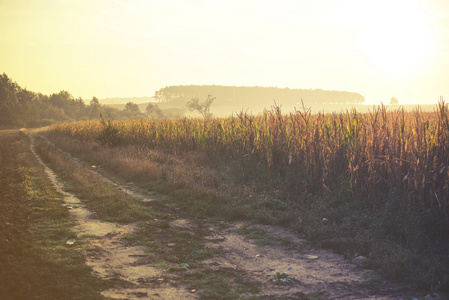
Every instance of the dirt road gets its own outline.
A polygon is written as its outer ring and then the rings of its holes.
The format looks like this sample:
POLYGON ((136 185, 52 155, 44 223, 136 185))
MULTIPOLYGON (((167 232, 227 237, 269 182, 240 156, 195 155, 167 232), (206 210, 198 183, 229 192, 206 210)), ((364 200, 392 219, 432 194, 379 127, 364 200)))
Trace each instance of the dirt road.
MULTIPOLYGON (((360 268, 329 250, 316 249, 296 234, 279 227, 238 223, 216 224, 174 217, 168 224, 171 228, 187 231, 204 230, 208 232, 203 241, 208 249, 213 250, 214 256, 201 262, 213 274, 233 270, 239 272, 260 286, 259 292, 244 292, 240 296, 264 299, 404 299, 404 292, 402 288, 383 281, 381 277, 373 271, 360 268), (251 238, 250 232, 260 232, 259 237, 251 238), (260 236, 265 237, 265 242, 261 242, 260 236)), ((126 236, 136 231, 143 223, 122 224, 102 221, 97 218, 95 212, 90 211, 84 206, 83 202, 74 195, 65 191, 64 185, 59 181, 54 173, 39 157, 33 148, 33 152, 38 158, 56 187, 64 196, 65 204, 78 225, 73 228, 79 238, 73 243, 82 243, 87 262, 97 277, 114 281, 114 287, 101 293, 109 299, 197 299, 201 297, 201 289, 192 288, 176 281, 170 272, 146 259, 148 255, 146 247, 129 244, 126 236)), ((132 191, 129 187, 114 184, 130 195, 143 201, 160 201, 132 191)), ((188 266, 186 268, 185 276, 189 276, 188 266)), ((109 181, 97 172, 89 170, 109 181)), ((167 248, 171 247, 172 243, 167 243, 167 248)))

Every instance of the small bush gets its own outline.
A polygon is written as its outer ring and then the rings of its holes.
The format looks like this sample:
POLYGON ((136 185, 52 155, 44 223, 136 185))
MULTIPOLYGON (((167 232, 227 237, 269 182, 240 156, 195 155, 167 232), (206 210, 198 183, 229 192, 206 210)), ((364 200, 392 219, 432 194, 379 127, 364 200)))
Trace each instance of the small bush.
POLYGON ((119 136, 119 129, 114 125, 110 119, 105 120, 102 115, 100 115, 101 121, 100 121, 103 127, 103 128, 99 135, 97 139, 102 145, 110 147, 113 146, 117 146, 121 144, 121 140, 119 136))

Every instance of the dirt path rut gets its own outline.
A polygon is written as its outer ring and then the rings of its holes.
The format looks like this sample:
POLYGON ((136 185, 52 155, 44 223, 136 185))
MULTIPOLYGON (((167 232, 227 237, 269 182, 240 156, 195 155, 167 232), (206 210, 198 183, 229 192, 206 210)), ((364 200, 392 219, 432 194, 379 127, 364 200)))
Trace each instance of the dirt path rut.
POLYGON ((82 239, 74 242, 83 244, 83 251, 86 257, 86 262, 93 270, 95 276, 114 282, 114 287, 101 293, 106 297, 112 299, 196 299, 196 296, 181 288, 174 288, 168 283, 164 284, 163 271, 147 264, 139 263, 140 258, 145 256, 145 246, 131 246, 123 238, 125 234, 131 233, 137 229, 137 224, 122 224, 101 221, 96 217, 95 213, 87 209, 80 199, 64 190, 64 186, 57 178, 55 174, 41 159, 32 146, 32 151, 43 166, 47 174, 56 188, 63 196, 65 204, 69 209, 70 215, 78 224, 71 229, 82 239), (153 281, 158 281, 158 287, 154 287, 153 281))
MULTIPOLYGON (((275 237, 282 237, 289 240, 288 245, 271 244, 265 245, 257 245, 236 232, 246 224, 240 223, 229 224, 225 227, 201 223, 208 228, 211 233, 204 241, 207 247, 220 254, 202 263, 217 271, 228 269, 242 271, 252 280, 260 283, 261 288, 256 297, 260 299, 308 299, 306 295, 312 294, 318 299, 404 299, 401 287, 389 284, 381 279, 375 272, 358 268, 331 251, 313 248, 303 239, 285 229, 272 226, 251 225, 247 228, 261 228, 275 237)), ((63 185, 52 171, 40 158, 32 146, 33 152, 44 167, 46 172, 59 192, 63 194, 65 203, 77 225, 72 228, 79 238, 76 243, 81 244, 88 264, 96 276, 112 281, 114 287, 102 292, 103 295, 111 299, 197 299, 199 295, 171 281, 161 269, 144 262, 145 248, 141 246, 131 246, 123 237, 137 229, 139 224, 122 224, 100 221, 93 212, 88 210, 76 196, 65 191, 63 185)), ((132 196, 143 201, 150 201, 154 200, 117 184, 105 178, 97 172, 93 172, 132 196)), ((178 219, 171 222, 172 227, 192 228, 199 225, 195 222, 184 219, 178 219)))

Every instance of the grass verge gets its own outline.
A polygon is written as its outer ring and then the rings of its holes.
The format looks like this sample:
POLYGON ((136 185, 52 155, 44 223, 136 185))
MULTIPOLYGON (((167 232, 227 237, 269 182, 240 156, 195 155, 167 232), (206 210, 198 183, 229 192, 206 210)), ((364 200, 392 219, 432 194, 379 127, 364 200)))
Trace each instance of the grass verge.
POLYGON ((65 156, 36 135, 35 140, 36 149, 45 162, 49 164, 56 173, 64 181, 71 191, 81 198, 88 208, 96 213, 101 220, 112 222, 126 223, 153 218, 153 211, 141 201, 134 199, 116 187, 104 181, 84 167, 65 156))
POLYGON ((67 239, 74 237, 74 233, 69 230, 72 225, 67 209, 62 206, 62 198, 55 190, 29 148, 29 143, 27 137, 17 131, 0 134, 0 216, 0 299, 104 299, 99 292, 107 287, 107 283, 96 278, 91 275, 91 269, 85 265, 84 257, 77 251, 76 246, 66 245, 67 239))

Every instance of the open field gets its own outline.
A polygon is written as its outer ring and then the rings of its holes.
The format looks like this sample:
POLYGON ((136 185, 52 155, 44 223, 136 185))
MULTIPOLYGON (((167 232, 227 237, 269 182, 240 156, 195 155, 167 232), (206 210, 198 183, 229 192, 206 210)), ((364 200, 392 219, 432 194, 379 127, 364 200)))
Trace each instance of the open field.
MULTIPOLYGON (((75 202, 73 194, 67 196, 71 214, 79 224, 72 229, 79 235, 84 236, 81 242, 86 248, 86 262, 100 278, 114 280, 111 288, 101 292, 105 297, 135 299, 147 298, 180 299, 198 298, 205 299, 271 299, 275 298, 312 299, 344 298, 353 299, 376 297, 383 299, 402 299, 406 294, 419 293, 411 288, 390 284, 374 271, 359 268, 345 260, 342 256, 323 249, 317 249, 294 233, 279 227, 258 225, 239 222, 217 221, 207 218, 194 218, 179 207, 179 203, 172 200, 170 195, 146 195, 136 190, 137 184, 132 182, 122 183, 119 177, 105 178, 103 174, 110 176, 101 166, 92 166, 86 159, 75 158, 59 150, 45 139, 35 136, 37 150, 70 189, 83 198, 75 202), (117 207, 115 202, 120 202, 122 192, 140 200, 140 214, 132 218, 126 217, 136 211, 132 199, 124 202, 125 206, 117 207), (98 192, 107 188, 108 192, 98 192)), ((62 146, 70 146, 68 142, 56 138, 51 140, 62 146)), ((123 155, 123 151, 117 151, 116 159, 123 155)))
MULTIPOLYGON (((406 295, 418 295, 419 291, 403 286, 389 284, 376 272, 358 267, 328 250, 318 249, 292 232, 281 227, 195 218, 180 208, 170 195, 142 193, 143 189, 131 182, 121 183, 124 179, 109 175, 110 179, 104 178, 105 170, 101 167, 92 165, 86 160, 75 159, 38 135, 31 138, 36 148, 30 146, 28 138, 22 132, 2 132, 2 153, 20 157, 22 162, 34 165, 33 169, 24 169, 22 175, 29 198, 19 194, 19 184, 11 192, 20 197, 14 199, 5 187, 6 196, 1 201, 5 223, 0 232, 6 243, 2 260, 2 284, 0 290, 2 299, 132 299, 299 299, 358 298, 375 297, 382 299, 402 299, 406 295), (21 205, 22 196, 26 201, 21 205)), ((1 155, 7 171, 13 169, 17 161, 4 159, 9 155, 1 155)), ((71 146, 56 138, 55 142, 62 146, 71 146)))
POLYGON ((56 125, 50 130, 84 140, 97 140, 107 146, 138 146, 175 152, 193 151, 236 159, 244 158, 267 167, 272 175, 280 175, 290 187, 285 190, 287 198, 306 197, 310 194, 318 195, 334 194, 334 189, 347 188, 353 193, 363 193, 369 203, 378 203, 377 197, 385 197, 396 191, 400 193, 399 198, 412 209, 417 208, 427 210, 431 217, 439 220, 440 224, 434 224, 434 233, 449 228, 448 208, 449 204, 449 171, 447 167, 448 157, 449 118, 448 107, 442 102, 434 113, 418 111, 408 112, 401 110, 388 112, 384 106, 378 107, 368 113, 362 114, 354 110, 338 114, 311 114, 309 108, 282 116, 279 106, 258 116, 242 113, 230 118, 205 120, 195 119, 182 119, 162 121, 141 120, 129 121, 90 121, 56 125))
POLYGON ((271 299, 275 297, 309 299, 346 298, 406 299, 436 292, 443 298, 448 293, 447 158, 446 136, 449 130, 446 106, 442 103, 434 113, 375 110, 365 115, 353 111, 342 114, 312 115, 308 109, 284 116, 277 107, 259 116, 241 114, 233 118, 204 120, 192 119, 158 121, 100 122, 80 122, 53 126, 49 131, 32 135, 37 152, 50 169, 46 171, 59 190, 54 188, 33 156, 26 134, 12 131, 2 133, 2 171, 3 213, 5 221, 0 232, 7 245, 3 263, 3 278, 16 274, 0 290, 11 299, 34 298, 56 299, 69 291, 74 299, 129 298, 271 299), (60 262, 65 266, 46 276, 38 276, 60 262), (66 275, 74 272, 84 277, 74 285, 66 275), (53 274, 63 279, 57 287, 52 286, 53 274), (358 266, 349 262, 357 256, 365 256, 358 266), (77 243, 69 246, 64 242, 74 238, 77 243), (23 266, 19 255, 27 256, 23 266), (70 290, 83 288, 83 294, 70 290), (28 289, 17 289, 26 282, 28 289))
POLYGON ((378 269, 389 280, 406 283, 413 287, 430 291, 447 291, 448 260, 446 255, 448 224, 447 211, 448 163, 447 136, 449 132, 447 106, 441 103, 433 112, 387 111, 383 106, 364 114, 354 111, 338 114, 313 114, 307 109, 283 116, 277 107, 259 116, 240 114, 232 118, 207 120, 189 119, 160 121, 98 122, 81 122, 53 126, 50 138, 64 150, 102 167, 123 180, 134 182, 137 187, 170 196, 175 205, 188 215, 198 218, 225 220, 248 220, 259 223, 286 226, 321 246, 329 247, 349 258, 359 255, 370 257, 367 266, 378 269))

